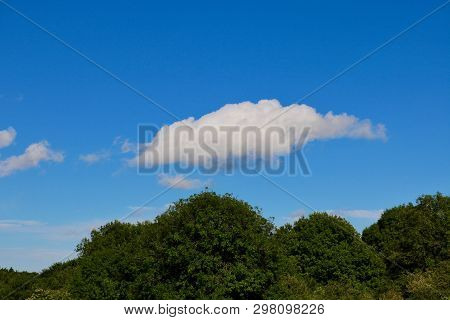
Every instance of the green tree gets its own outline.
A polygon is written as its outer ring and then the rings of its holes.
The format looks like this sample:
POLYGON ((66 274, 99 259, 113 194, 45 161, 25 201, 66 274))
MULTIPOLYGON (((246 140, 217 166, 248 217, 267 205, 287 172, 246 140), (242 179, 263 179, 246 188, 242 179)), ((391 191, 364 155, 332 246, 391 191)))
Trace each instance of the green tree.
POLYGON ((0 297, 12 299, 269 299, 447 299, 450 294, 449 233, 450 199, 440 194, 420 197, 415 205, 409 204, 386 210, 378 222, 365 230, 362 238, 345 219, 319 212, 277 229, 272 222, 263 217, 258 209, 227 194, 222 196, 211 192, 204 192, 177 202, 154 220, 136 224, 112 222, 92 232, 90 238, 82 240, 77 248, 78 257, 70 261, 55 264, 41 273, 18 272, 11 269, 0 269, 0 297))
POLYGON ((418 198, 416 205, 410 204, 399 206, 385 211, 377 223, 364 230, 362 239, 381 253, 384 258, 391 276, 395 278, 403 274, 418 271, 424 271, 428 268, 434 266, 441 261, 448 260, 449 256, 450 214, 450 198, 438 193, 434 196, 426 195, 418 198))
POLYGON ((276 281, 270 286, 265 294, 264 298, 274 300, 295 300, 299 299, 303 300, 312 299, 316 299, 317 295, 316 291, 318 286, 316 282, 312 279, 301 275, 295 272, 289 274, 285 273, 279 274, 276 281))
POLYGON ((77 260, 73 259, 65 262, 56 263, 41 272, 37 278, 33 282, 32 286, 35 290, 38 289, 53 291, 57 291, 60 290, 61 292, 68 291, 73 279, 77 265, 77 260))
POLYGON ((272 250, 271 236, 274 230, 272 223, 262 217, 259 211, 248 204, 229 195, 220 196, 212 192, 204 192, 176 203, 164 214, 158 217, 155 222, 155 238, 146 238, 144 245, 154 256, 157 266, 141 283, 141 292, 148 294, 144 298, 154 298, 162 295, 166 298, 177 298, 254 299, 261 298, 265 290, 274 277, 273 270, 275 262, 275 255, 272 250))
POLYGON ((292 225, 283 226, 276 235, 284 248, 284 255, 294 258, 296 268, 298 273, 312 278, 319 283, 325 285, 332 281, 353 283, 358 282, 374 285, 385 273, 385 267, 382 260, 375 251, 361 240, 359 235, 356 231, 345 219, 323 213, 314 213, 308 217, 299 219, 292 225))
POLYGON ((38 274, 33 272, 19 272, 11 269, 0 268, 0 299, 25 299, 29 297, 33 291, 32 286, 32 282, 38 274))
POLYGON ((93 232, 89 240, 85 239, 78 248, 80 254, 76 276, 72 289, 76 297, 99 299, 121 299, 125 298, 146 299, 188 299, 211 298, 254 299, 262 297, 265 290, 275 277, 273 272, 276 258, 276 253, 271 238, 274 228, 273 224, 261 216, 260 212, 246 203, 238 200, 229 195, 220 196, 211 192, 203 192, 187 199, 178 201, 152 223, 134 225, 115 222, 93 232))
POLYGON ((435 266, 425 271, 416 271, 418 272, 406 276, 407 281, 406 286, 406 297, 410 299, 418 299, 422 300, 427 299, 450 299, 450 262, 447 260, 439 263, 435 266))
POLYGON ((85 299, 128 299, 137 298, 132 295, 131 291, 133 283, 139 275, 147 271, 146 266, 150 257, 146 257, 140 242, 139 241, 140 234, 149 230, 149 223, 139 224, 135 225, 127 223, 121 223, 116 221, 103 226, 98 230, 92 231, 90 239, 85 239, 79 244, 77 249, 79 254, 77 261, 77 266, 74 270, 74 274, 70 286, 70 291, 74 297, 85 299))

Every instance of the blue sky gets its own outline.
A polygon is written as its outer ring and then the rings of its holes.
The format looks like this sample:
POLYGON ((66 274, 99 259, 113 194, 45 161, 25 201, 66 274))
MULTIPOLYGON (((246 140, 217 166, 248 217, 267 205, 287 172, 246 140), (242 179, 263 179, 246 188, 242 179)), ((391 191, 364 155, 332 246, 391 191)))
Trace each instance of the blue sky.
MULTIPOLYGON (((284 107, 292 104, 354 62, 440 5, 444 1, 295 1, 219 2, 78 1, 74 2, 9 0, 8 3, 182 119, 206 115, 228 104, 276 98, 284 107)), ((124 141, 136 142, 138 124, 171 125, 174 119, 66 47, 0 2, 0 132, 14 128, 15 138, 0 149, 0 164, 24 153, 31 144, 49 142, 38 146, 44 154, 39 164, 0 177, 0 266, 29 270, 40 270, 70 253, 81 238, 93 227, 124 216, 165 189, 157 175, 140 175, 125 163, 133 155, 121 151, 124 141), (87 163, 80 158, 89 154, 100 156, 96 163, 87 163)), ((203 176, 197 173, 190 177, 202 182, 189 189, 173 188, 147 205, 134 219, 151 218, 172 202, 201 190, 205 183, 219 193, 229 192, 261 208, 265 216, 274 216, 276 224, 283 224, 299 214, 310 213, 294 196, 318 210, 332 210, 345 216, 360 230, 374 222, 381 209, 411 201, 421 194, 439 191, 448 194, 450 189, 448 161, 450 155, 449 54, 450 6, 447 6, 303 102, 323 115, 330 111, 336 114, 346 113, 385 126, 387 139, 325 139, 309 142, 304 149, 312 173, 309 177, 284 175, 269 177, 290 195, 259 176, 225 175, 203 176)))

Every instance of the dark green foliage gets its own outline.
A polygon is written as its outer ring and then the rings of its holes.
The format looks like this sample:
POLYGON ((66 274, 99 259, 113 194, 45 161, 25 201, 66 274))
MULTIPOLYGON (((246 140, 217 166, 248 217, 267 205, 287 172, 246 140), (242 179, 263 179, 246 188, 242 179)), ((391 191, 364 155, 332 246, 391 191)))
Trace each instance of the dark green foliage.
MULTIPOLYGON (((235 199, 229 195, 219 196, 210 192, 205 192, 185 200, 181 200, 174 205, 163 215, 156 219, 156 239, 146 239, 145 247, 154 255, 157 266, 155 275, 158 283, 164 283, 167 288, 165 292, 167 297, 186 298, 209 298, 254 299, 261 298, 266 287, 274 278, 272 271, 275 263, 270 238, 275 226, 261 216, 259 212, 246 203, 235 199)), ((158 296, 157 290, 153 293, 149 290, 150 298, 158 296)))
POLYGON ((280 300, 295 300, 299 299, 303 300, 310 299, 316 299, 317 294, 315 291, 317 288, 317 283, 313 279, 301 276, 301 275, 294 273, 290 274, 284 273, 278 277, 276 282, 268 289, 264 297, 265 299, 280 300))
POLYGON ((8 269, 0 268, 0 299, 25 299, 29 297, 33 291, 32 286, 32 281, 37 275, 37 273, 23 272, 17 272, 12 269, 8 269))
POLYGON ((409 204, 387 210, 378 222, 365 230, 362 238, 346 220, 323 213, 316 213, 279 228, 262 216, 259 210, 229 195, 218 195, 212 192, 203 192, 176 203, 154 221, 136 224, 112 222, 91 233, 91 238, 83 240, 77 247, 78 257, 68 262, 55 264, 39 274, 0 269, 0 297, 12 299, 252 299, 446 299, 450 296, 449 233, 449 198, 440 194, 420 197, 415 205, 409 204))
POLYGON ((352 283, 359 282, 369 283, 383 276, 385 271, 383 262, 373 249, 361 240, 359 235, 353 227, 344 219, 324 213, 315 213, 306 218, 302 218, 295 222, 293 226, 286 226, 280 229, 278 236, 279 241, 285 248, 285 253, 289 256, 294 257, 298 273, 311 277, 319 283, 326 284, 331 281, 348 282, 352 283))
POLYGON ((80 256, 74 284, 71 289, 77 297, 86 297, 94 299, 155 299, 159 298, 186 299, 202 298, 209 299, 246 299, 261 298, 265 290, 274 278, 275 255, 272 251, 271 235, 275 227, 261 216, 259 212, 246 203, 235 199, 229 195, 220 196, 210 192, 204 192, 175 204, 152 223, 134 225, 115 222, 93 232, 90 240, 84 240, 79 247, 80 256))
POLYGON ((33 282, 33 288, 43 289, 48 290, 59 290, 61 289, 68 290, 70 284, 74 275, 74 271, 77 265, 77 260, 72 260, 62 263, 56 263, 47 269, 43 270, 39 276, 33 282))
POLYGON ((425 271, 419 271, 413 274, 408 274, 406 277, 407 281, 406 288, 406 297, 412 299, 418 299, 422 300, 427 299, 450 299, 450 265, 449 261, 444 261, 425 271))
POLYGON ((151 255, 147 255, 142 246, 141 234, 148 231, 151 238, 151 224, 147 223, 135 225, 127 223, 121 223, 116 221, 108 224, 91 233, 91 239, 84 239, 78 247, 79 256, 70 289, 73 296, 77 298, 96 299, 125 299, 138 298, 132 295, 132 286, 138 277, 154 265, 151 255))
POLYGON ((422 271, 434 266, 441 261, 448 260, 449 256, 450 214, 450 198, 438 193, 434 196, 424 196, 417 198, 417 205, 410 204, 399 206, 385 211, 379 221, 364 231, 362 239, 380 252, 385 261, 391 276, 396 277, 409 272, 422 271))
POLYGON ((319 287, 315 294, 315 299, 322 299, 345 300, 363 300, 374 299, 376 298, 374 290, 363 283, 355 281, 331 281, 324 285, 319 287))

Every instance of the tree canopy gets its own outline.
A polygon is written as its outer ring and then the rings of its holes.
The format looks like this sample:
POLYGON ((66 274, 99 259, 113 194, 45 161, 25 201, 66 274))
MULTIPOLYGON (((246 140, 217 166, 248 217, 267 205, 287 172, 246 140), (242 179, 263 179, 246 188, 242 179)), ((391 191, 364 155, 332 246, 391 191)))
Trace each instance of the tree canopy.
POLYGON ((378 222, 363 231, 362 238, 365 242, 374 247, 383 257, 391 275, 396 276, 406 273, 425 270, 436 265, 440 262, 449 259, 450 227, 450 198, 439 193, 433 196, 428 195, 419 197, 415 205, 411 203, 393 208, 385 211, 378 222))
POLYGON ((264 218, 260 210, 228 194, 222 195, 206 191, 175 203, 154 220, 135 224, 113 221, 92 232, 89 238, 83 239, 77 247, 78 256, 70 261, 56 264, 40 273, 17 272, 11 269, 0 269, 0 294, 2 298, 23 299, 374 299, 447 299, 450 293, 449 264, 449 230, 450 198, 441 194, 419 197, 416 204, 406 204, 385 211, 378 222, 363 231, 362 237, 344 218, 317 212, 277 228, 271 220, 264 218))
POLYGON ((340 217, 328 215, 327 213, 314 213, 308 217, 302 217, 291 226, 284 226, 279 231, 277 237, 285 248, 286 254, 295 258, 296 267, 299 273, 308 275, 320 283, 325 284, 331 281, 353 281, 366 282, 378 278, 384 274, 385 268, 383 261, 372 248, 362 241, 360 236, 350 223, 340 217))
POLYGON ((274 278, 272 270, 275 263, 275 254, 272 249, 271 236, 274 231, 274 225, 261 216, 260 212, 246 203, 235 199, 229 195, 220 196, 210 192, 204 192, 176 203, 154 221, 135 225, 116 222, 107 225, 92 233, 91 239, 83 241, 79 246, 78 270, 74 290, 79 297, 114 299, 126 298, 143 299, 169 298, 176 299, 213 298, 249 299, 261 297, 265 289, 274 278))

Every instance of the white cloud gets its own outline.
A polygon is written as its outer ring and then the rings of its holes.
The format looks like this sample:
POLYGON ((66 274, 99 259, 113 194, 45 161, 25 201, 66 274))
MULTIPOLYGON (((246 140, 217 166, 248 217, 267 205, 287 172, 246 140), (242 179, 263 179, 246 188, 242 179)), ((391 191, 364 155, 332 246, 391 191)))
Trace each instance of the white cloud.
POLYGON ((134 154, 137 150, 136 145, 133 143, 129 142, 128 138, 127 140, 126 138, 121 145, 121 152, 124 153, 134 152, 134 154))
POLYGON ((327 210, 327 213, 334 215, 340 216, 346 218, 350 217, 353 218, 360 218, 378 220, 381 216, 384 210, 382 209, 366 210, 368 209, 354 209, 350 210, 342 209, 335 209, 331 210, 327 210))
POLYGON ((137 151, 137 147, 136 143, 130 142, 129 139, 125 139, 120 136, 117 136, 113 141, 113 145, 119 145, 121 153, 129 153, 131 152, 136 153, 137 151))
POLYGON ((16 132, 14 128, 10 127, 9 128, 4 130, 0 130, 0 148, 8 147, 8 146, 12 144, 15 139, 16 135, 16 132))
POLYGON ((104 160, 108 160, 109 159, 111 155, 109 151, 99 151, 101 152, 92 153, 88 154, 80 155, 79 159, 84 162, 90 165, 97 163, 104 160))
POLYGON ((165 174, 161 174, 160 176, 159 174, 159 183, 164 186, 176 188, 181 189, 192 189, 201 187, 206 184, 201 181, 197 179, 188 179, 181 175, 170 176, 165 174))
POLYGON ((118 154, 133 153, 137 153, 137 148, 135 143, 129 141, 129 139, 125 139, 118 135, 112 142, 112 147, 105 148, 99 151, 85 154, 81 154, 79 157, 80 160, 90 165, 101 162, 107 160, 114 159, 118 154))
POLYGON ((62 162, 64 159, 64 155, 60 152, 53 151, 47 141, 41 141, 41 142, 32 144, 28 146, 23 154, 16 156, 12 156, 4 160, 0 160, 0 177, 2 177, 10 175, 17 171, 25 170, 31 168, 39 166, 40 163, 44 161, 51 162, 62 162))
POLYGON ((304 128, 309 126, 310 130, 307 141, 347 138, 372 139, 386 139, 385 127, 381 124, 373 125, 369 119, 361 120, 354 116, 345 113, 339 114, 327 113, 323 115, 310 106, 294 104, 284 107, 276 100, 262 100, 257 103, 247 102, 226 105, 214 112, 207 114, 196 120, 192 117, 163 127, 146 147, 145 151, 130 161, 131 165, 141 164, 146 166, 182 162, 188 162, 198 164, 204 159, 208 161, 214 160, 220 162, 226 161, 230 156, 237 158, 257 154, 263 157, 271 157, 285 155, 291 152, 293 146, 299 139, 304 128), (251 135, 242 135, 242 129, 250 127, 260 128, 273 119, 269 125, 261 129, 261 142, 258 147, 251 139, 251 135), (201 129, 209 126, 218 133, 215 139, 211 133, 203 134, 204 142, 212 151, 205 150, 200 143, 201 129), (193 138, 188 138, 187 132, 179 139, 174 138, 179 130, 187 126, 193 129, 193 138), (223 130, 224 126, 237 127, 239 131, 230 138, 228 133, 223 130), (280 141, 280 136, 273 132, 273 128, 281 129, 285 141, 280 141), (288 133, 291 127, 295 129, 295 139, 288 139, 288 133), (184 150, 192 150, 191 156, 184 150), (248 143, 247 149, 243 147, 248 143))

